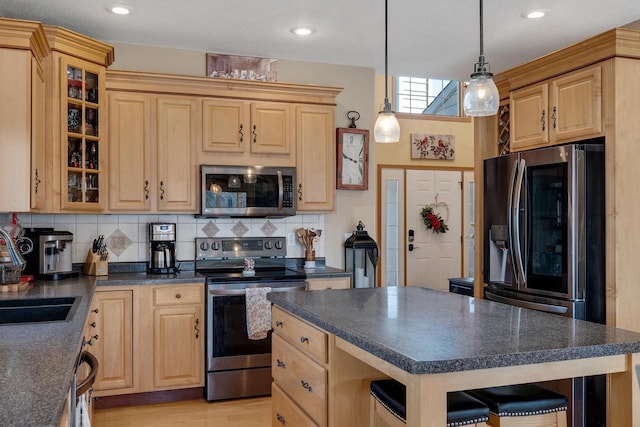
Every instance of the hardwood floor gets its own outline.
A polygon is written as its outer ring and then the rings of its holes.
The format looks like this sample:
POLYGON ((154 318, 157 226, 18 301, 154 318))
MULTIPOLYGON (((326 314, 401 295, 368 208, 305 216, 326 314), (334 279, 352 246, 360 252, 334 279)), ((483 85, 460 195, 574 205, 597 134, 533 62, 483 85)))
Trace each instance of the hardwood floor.
POLYGON ((92 419, 92 427, 163 427, 167 426, 212 427, 271 427, 271 397, 262 397, 261 398, 243 399, 210 403, 202 399, 191 400, 167 403, 95 410, 92 419))

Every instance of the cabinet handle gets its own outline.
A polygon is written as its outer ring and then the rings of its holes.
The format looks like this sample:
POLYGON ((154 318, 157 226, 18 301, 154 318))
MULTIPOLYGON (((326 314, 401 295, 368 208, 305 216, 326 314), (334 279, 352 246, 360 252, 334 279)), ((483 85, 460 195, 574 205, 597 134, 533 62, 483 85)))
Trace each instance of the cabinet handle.
POLYGON ((149 181, 147 180, 145 180, 144 193, 145 191, 145 200, 148 200, 149 198, 149 181))
POLYGON ((197 340, 199 337, 200 330, 199 327, 199 320, 197 317, 195 321, 195 326, 194 328, 196 332, 195 337, 197 340))
POLYGON ((541 121, 542 127, 542 131, 545 131, 546 127, 546 123, 545 118, 546 110, 542 110, 541 121))
POLYGON ((240 124, 239 130, 240 140, 241 144, 243 141, 243 136, 244 138, 243 129, 243 124, 240 124))
POLYGON ((298 195, 299 201, 302 201, 302 183, 299 183, 298 188, 298 195))
POLYGON ((256 130, 257 129, 255 123, 253 126, 253 132, 252 130, 253 138, 253 143, 256 143, 257 139, 257 135, 256 130))
POLYGON ((307 342, 308 344, 309 340, 307 337, 301 336, 300 338, 300 342, 303 343, 307 342))
POLYGON ((552 111, 552 115, 551 117, 553 122, 552 127, 553 125, 553 129, 556 129, 556 117, 557 107, 554 106, 552 111))
POLYGON ((282 321, 276 320, 275 324, 277 328, 278 327, 282 327, 283 323, 282 321))
POLYGON ((35 192, 37 195, 38 191, 39 185, 41 182, 41 180, 39 178, 39 173, 37 167, 35 170, 35 192))
POLYGON ((277 413, 276 417, 277 421, 281 423, 282 425, 286 425, 286 421, 284 417, 281 414, 277 413))
POLYGON ((301 380, 301 384, 303 388, 310 392, 312 392, 312 386, 307 382, 303 380, 301 380))
POLYGON ((284 369, 286 369, 286 365, 282 360, 278 359, 277 360, 277 367, 284 369))
POLYGON ((96 326, 96 322, 93 322, 89 325, 93 328, 97 327, 96 326))
POLYGON ((160 181, 160 199, 163 200, 164 198, 164 192, 165 194, 164 186, 164 182, 162 181, 160 181))

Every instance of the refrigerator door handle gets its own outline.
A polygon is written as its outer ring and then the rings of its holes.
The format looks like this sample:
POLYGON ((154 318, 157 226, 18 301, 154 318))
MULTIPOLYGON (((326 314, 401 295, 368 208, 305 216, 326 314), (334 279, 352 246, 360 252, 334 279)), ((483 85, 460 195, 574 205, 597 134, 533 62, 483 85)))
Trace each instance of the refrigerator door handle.
POLYGON ((486 299, 493 301, 498 302, 529 309, 532 309, 549 313, 558 314, 566 314, 568 311, 568 307, 564 306, 560 306, 535 302, 527 301, 516 299, 506 297, 494 294, 487 291, 485 294, 486 299))
MULTIPOLYGON (((511 260, 512 266, 516 267, 515 253, 513 248, 515 247, 514 241, 513 228, 513 218, 512 214, 513 210, 513 202, 514 194, 518 172, 519 161, 517 158, 514 163, 511 179, 510 178, 509 196, 507 214, 507 227, 509 247, 508 248, 511 260)), ((514 276, 516 286, 519 282, 519 275, 517 269, 514 276)), ((501 279, 504 280, 504 277, 501 279)))
POLYGON ((513 229, 514 241, 512 242, 513 252, 515 252, 514 258, 515 257, 519 287, 520 290, 526 287, 526 271, 523 264, 522 249, 522 244, 520 236, 520 205, 524 179, 524 176, 526 172, 526 163, 524 159, 519 160, 518 174, 513 194, 513 198, 512 221, 511 225, 513 229))

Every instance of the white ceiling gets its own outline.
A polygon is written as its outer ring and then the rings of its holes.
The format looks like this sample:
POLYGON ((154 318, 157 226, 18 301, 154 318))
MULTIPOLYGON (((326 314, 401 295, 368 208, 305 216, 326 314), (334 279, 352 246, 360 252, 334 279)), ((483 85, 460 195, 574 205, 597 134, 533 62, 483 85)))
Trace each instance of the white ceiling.
MULTIPOLYGON (((135 44, 179 48, 211 52, 371 67, 384 74, 384 0, 180 0, 0 0, 0 16, 42 21, 47 24, 58 25, 106 42, 135 44), (113 3, 128 4, 135 8, 134 14, 126 16, 116 16, 105 11, 106 6, 113 3), (303 39, 290 33, 290 28, 301 25, 312 26, 316 34, 303 39)), ((497 73, 602 32, 640 19, 640 0, 484 0, 485 55, 493 72, 497 73), (534 8, 548 9, 548 16, 537 20, 522 19, 521 13, 534 8)), ((389 74, 425 75, 436 78, 467 79, 479 55, 479 0, 389 0, 389 74)))

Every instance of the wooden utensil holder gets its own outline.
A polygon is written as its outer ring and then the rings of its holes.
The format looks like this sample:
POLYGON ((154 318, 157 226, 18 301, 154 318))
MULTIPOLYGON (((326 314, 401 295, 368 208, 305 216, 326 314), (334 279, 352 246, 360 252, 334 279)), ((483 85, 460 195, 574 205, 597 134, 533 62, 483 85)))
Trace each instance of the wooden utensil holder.
POLYGON ((103 261, 101 258, 101 255, 98 253, 94 253, 90 248, 85 261, 84 270, 85 275, 102 276, 108 275, 108 253, 103 261))

